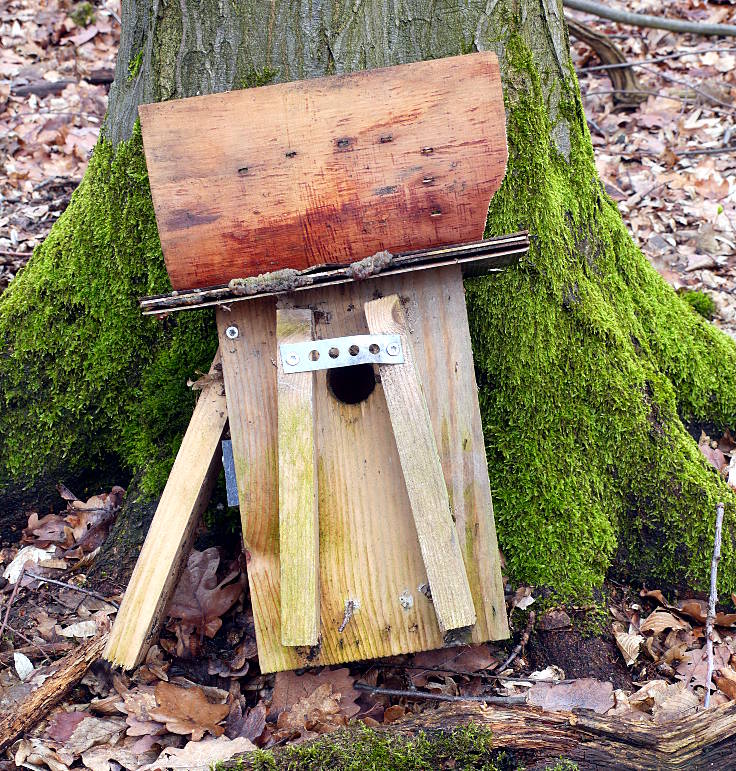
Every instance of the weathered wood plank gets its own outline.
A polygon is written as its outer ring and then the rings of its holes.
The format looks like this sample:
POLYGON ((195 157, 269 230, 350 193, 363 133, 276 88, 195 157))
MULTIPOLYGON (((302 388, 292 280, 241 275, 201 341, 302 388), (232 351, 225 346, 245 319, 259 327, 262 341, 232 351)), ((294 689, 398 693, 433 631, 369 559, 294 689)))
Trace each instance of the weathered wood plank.
POLYGON ((504 111, 499 66, 494 53, 482 52, 382 69, 146 105, 139 107, 150 182, 163 250, 173 288, 184 289, 226 283, 231 279, 289 267, 299 270, 315 265, 349 263, 386 249, 394 253, 482 239, 489 202, 504 176, 507 156, 504 111))
POLYGON ((276 303, 274 298, 268 297, 231 306, 218 307, 216 314, 229 417, 229 425, 238 486, 243 539, 246 552, 250 592, 254 616, 260 667, 265 673, 306 665, 296 649, 283 646, 281 642, 279 537, 278 518, 278 449, 276 342, 276 303), (237 337, 227 337, 226 332, 232 326, 237 332, 237 337))
POLYGON ((319 529, 313 391, 313 372, 284 373, 279 347, 283 343, 313 341, 313 325, 311 309, 277 309, 277 363, 279 503, 279 521, 281 588, 281 641, 284 646, 315 646, 319 641, 319 529))
POLYGON ((167 605, 189 551, 199 518, 208 503, 221 461, 220 442, 227 418, 227 410, 219 352, 210 369, 210 380, 202 390, 153 519, 117 616, 104 653, 104 658, 127 669, 137 666, 143 659, 151 643, 155 639, 167 605))
MULTIPOLYGON (((404 360, 403 364, 380 364, 379 370, 423 559, 427 572, 432 600, 442 633, 472 627, 476 620, 476 613, 450 508, 450 502, 426 401, 411 345, 407 321, 396 294, 365 303, 364 309, 371 334, 397 334, 401 337, 404 360)), ((463 366, 472 367, 472 358, 463 366)))
MULTIPOLYGON (((329 390, 325 371, 315 372, 314 391, 319 502, 320 644, 310 651, 281 644, 277 423, 276 299, 264 297, 217 310, 234 454, 236 465, 260 664, 262 672, 379 657, 441 647, 444 641, 432 603, 425 595, 427 578, 381 382, 364 402, 343 404, 329 390), (238 338, 230 339, 224 334, 228 326, 238 327, 238 338), (348 602, 354 603, 352 615, 345 610, 348 602)), ((312 309, 316 340, 369 332, 362 306, 377 296, 397 293, 402 298, 409 320, 411 341, 424 388, 477 618, 470 638, 474 642, 506 638, 508 631, 483 440, 473 368, 468 366, 470 347, 461 272, 458 266, 407 276, 386 278, 307 291, 282 298, 283 307, 312 309), (433 340, 445 341, 441 359, 433 340)))

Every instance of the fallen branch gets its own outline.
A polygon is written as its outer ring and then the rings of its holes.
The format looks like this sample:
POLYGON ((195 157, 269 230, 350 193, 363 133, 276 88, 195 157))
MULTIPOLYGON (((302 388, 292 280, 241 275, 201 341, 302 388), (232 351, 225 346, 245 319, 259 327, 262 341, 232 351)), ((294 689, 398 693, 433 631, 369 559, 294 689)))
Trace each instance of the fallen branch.
POLYGON ((606 73, 611 81, 614 88, 614 102, 633 107, 647 100, 648 97, 640 93, 642 89, 632 66, 627 61, 620 49, 605 35, 591 29, 577 20, 566 18, 570 35, 584 43, 592 49, 603 63, 611 67, 606 73))
POLYGON ((47 654, 66 653, 75 646, 69 642, 49 642, 51 643, 32 644, 9 651, 0 652, 0 664, 6 664, 13 661, 15 653, 21 653, 31 658, 34 654, 39 653, 44 656, 47 654))
MULTIPOLYGON (((620 771, 669 771, 714 768, 724 771, 736 768, 732 739, 736 734, 736 703, 732 702, 665 725, 597 715, 591 711, 552 712, 528 705, 514 707, 492 706, 466 702, 440 705, 436 710, 426 710, 374 730, 389 737, 412 737, 422 732, 430 737, 447 733, 470 724, 487 728, 492 732, 494 749, 520 754, 526 768, 545 768, 563 757, 578 762, 580 769, 616 769, 620 771)), ((350 746, 350 731, 321 736, 319 743, 333 742, 342 748, 350 746)), ((253 768, 247 754, 224 763, 224 768, 253 768)), ((277 748, 274 752, 276 763, 287 748, 277 748)), ((314 742, 305 742, 301 747, 308 748, 314 742)))
POLYGON ((726 36, 736 36, 736 26, 732 25, 692 22, 619 10, 590 0, 563 0, 563 5, 572 9, 588 13, 627 25, 661 29, 675 32, 711 36, 719 35, 726 36))
POLYGON ((709 607, 706 619, 706 646, 707 664, 706 687, 704 706, 709 708, 712 687, 713 665, 713 631, 716 613, 717 591, 717 570, 721 555, 721 543, 722 525, 724 513, 724 504, 720 502, 717 506, 713 554, 711 565, 710 584, 709 607))
POLYGON ((355 683, 355 689, 369 692, 373 694, 421 700, 431 700, 445 702, 475 702, 489 704, 498 704, 507 706, 526 703, 526 696, 518 696, 503 697, 495 696, 459 696, 416 689, 395 689, 376 687, 361 683, 355 683))
POLYGON ((0 720, 0 752, 4 751, 14 740, 31 729, 53 709, 82 678, 89 668, 100 656, 108 637, 104 634, 76 648, 51 667, 54 671, 22 702, 0 720))

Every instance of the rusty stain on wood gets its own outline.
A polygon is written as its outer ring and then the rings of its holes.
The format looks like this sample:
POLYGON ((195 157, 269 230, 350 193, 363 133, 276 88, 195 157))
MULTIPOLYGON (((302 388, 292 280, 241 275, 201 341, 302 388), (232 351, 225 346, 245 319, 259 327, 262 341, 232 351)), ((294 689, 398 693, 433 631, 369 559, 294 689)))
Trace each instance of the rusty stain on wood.
POLYGON ((139 110, 153 198, 167 268, 174 289, 205 287, 287 267, 301 270, 315 265, 351 263, 387 248, 392 253, 481 239, 489 202, 504 176, 507 156, 503 102, 498 61, 493 53, 483 52, 375 70, 140 106, 139 110))

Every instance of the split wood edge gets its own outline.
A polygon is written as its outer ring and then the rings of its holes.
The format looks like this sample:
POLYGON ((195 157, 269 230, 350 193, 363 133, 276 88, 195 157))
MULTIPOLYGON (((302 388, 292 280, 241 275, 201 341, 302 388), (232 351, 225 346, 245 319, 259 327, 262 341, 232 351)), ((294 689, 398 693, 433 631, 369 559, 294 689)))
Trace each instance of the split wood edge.
POLYGON ((279 522, 281 593, 281 641, 284 646, 313 646, 318 644, 320 627, 319 579, 319 527, 316 460, 313 372, 284 373, 280 350, 281 344, 311 341, 313 337, 313 319, 311 309, 277 309, 277 362, 279 522))
POLYGON ((443 472, 426 400, 410 342, 408 324, 398 296, 394 295, 365 303, 364 308, 369 329, 372 334, 396 334, 400 335, 405 363, 379 365, 381 379, 423 559, 431 592, 431 596, 440 629, 443 634, 472 627, 476 622, 476 613, 453 518, 443 472))
POLYGON ((107 641, 107 635, 101 635, 78 646, 52 667, 54 671, 19 704, 0 719, 0 752, 4 751, 18 738, 29 731, 53 709, 79 682, 93 663, 98 660, 107 641))
POLYGON ((103 655, 111 663, 130 669, 141 663, 157 634, 185 561, 190 551, 197 524, 209 501, 220 464, 219 446, 228 416, 221 370, 219 350, 209 371, 209 379, 201 392, 126 591, 103 655))

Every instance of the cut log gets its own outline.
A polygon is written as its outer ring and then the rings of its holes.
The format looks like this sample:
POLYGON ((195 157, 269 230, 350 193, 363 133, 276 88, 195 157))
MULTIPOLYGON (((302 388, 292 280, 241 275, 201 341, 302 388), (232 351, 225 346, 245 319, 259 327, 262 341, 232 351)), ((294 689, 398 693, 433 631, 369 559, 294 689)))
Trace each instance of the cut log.
MULTIPOLYGON (((365 314, 371 334, 396 334, 400 335, 404 359, 404 364, 380 364, 379 369, 387 405, 428 580, 433 604, 442 633, 469 628, 475 624, 476 613, 451 510, 449 498, 427 404, 410 342, 408 324, 396 294, 365 303, 365 314)), ((462 365, 472 368, 472 360, 462 365)))
POLYGON ((107 641, 107 635, 101 635, 79 646, 58 662, 51 666, 52 673, 17 706, 11 712, 0 719, 0 752, 4 751, 13 741, 31 729, 55 707, 83 677, 89 668, 100 656, 107 641))
POLYGON ((279 525, 281 585, 281 639, 284 646, 313 646, 318 644, 320 623, 319 604, 319 529, 315 440, 315 423, 312 372, 285 373, 280 352, 280 344, 313 341, 313 325, 312 310, 288 308, 277 310, 277 366, 279 489, 279 525))
POLYGON ((218 352, 209 373, 209 378, 202 390, 161 498, 114 624, 104 656, 109 661, 126 669, 134 668, 142 661, 157 632, 191 546, 198 520, 209 501, 221 460, 220 442, 227 418, 227 410, 221 371, 220 356, 218 352))

